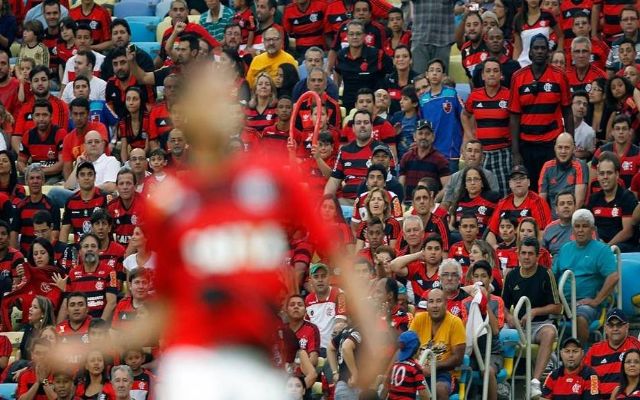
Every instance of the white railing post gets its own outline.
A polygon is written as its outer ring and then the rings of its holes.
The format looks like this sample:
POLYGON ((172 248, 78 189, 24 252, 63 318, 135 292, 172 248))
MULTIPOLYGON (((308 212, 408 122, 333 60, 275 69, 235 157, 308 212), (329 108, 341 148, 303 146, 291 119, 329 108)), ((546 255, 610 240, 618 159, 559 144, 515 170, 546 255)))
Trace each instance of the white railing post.
POLYGON ((564 311, 571 321, 571 330, 573 338, 577 338, 577 326, 576 303, 576 287, 575 274, 570 270, 566 270, 562 275, 559 282, 559 292, 564 311), (567 280, 570 280, 570 285, 571 301, 570 306, 567 302, 564 290, 567 280))
POLYGON ((430 399, 436 400, 437 394, 436 387, 437 383, 436 378, 436 369, 437 355, 430 349, 424 349, 421 354, 419 362, 423 367, 427 361, 429 361, 430 373, 431 390, 431 394, 430 399))
MULTIPOLYGON (((473 340, 473 351, 477 361, 480 371, 483 375, 483 381, 482 400, 488 400, 488 391, 490 372, 489 364, 492 348, 492 340, 493 336, 491 330, 488 312, 487 311, 487 316, 483 322, 474 333, 473 340), (486 333, 485 355, 483 356, 478 344, 478 338, 486 333)), ((477 304, 472 304, 472 306, 477 306, 477 304)), ((488 303, 486 307, 489 307, 488 303)))
POLYGON ((622 309, 623 305, 622 294, 622 270, 621 249, 616 245, 612 245, 611 249, 614 254, 616 258, 618 277, 618 281, 616 286, 617 288, 617 303, 616 308, 622 309))
POLYGON ((526 380, 525 385, 526 389, 525 394, 527 399, 531 398, 531 337, 531 304, 530 299, 526 296, 522 296, 519 300, 513 312, 513 316, 518 333, 520 337, 520 346, 525 346, 526 352, 526 380), (526 324, 525 331, 523 331, 520 321, 518 317, 520 311, 523 306, 525 306, 525 312, 526 324))

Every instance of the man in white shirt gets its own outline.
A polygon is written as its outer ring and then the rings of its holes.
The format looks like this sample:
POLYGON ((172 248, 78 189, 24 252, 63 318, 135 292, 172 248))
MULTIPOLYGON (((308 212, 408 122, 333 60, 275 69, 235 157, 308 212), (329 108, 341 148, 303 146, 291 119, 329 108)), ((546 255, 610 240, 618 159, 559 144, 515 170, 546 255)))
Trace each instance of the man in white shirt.
POLYGON ((595 132, 593 128, 587 124, 584 120, 589 102, 588 93, 584 91, 577 91, 573 94, 572 101, 572 108, 575 130, 574 135, 575 145, 575 149, 574 153, 577 158, 585 161, 586 162, 590 161, 595 150, 596 140, 595 132))
MULTIPOLYGON (((99 187, 103 192, 110 193, 116 191, 116 183, 117 175, 121 167, 120 163, 115 157, 106 155, 105 150, 106 142, 99 132, 95 131, 90 131, 85 135, 84 142, 84 153, 77 158, 76 166, 88 161, 92 163, 96 171, 95 186, 99 187)), ((76 173, 72 172, 64 185, 66 189, 73 190, 76 186, 76 173)))
MULTIPOLYGON (((95 66, 96 60, 95 56, 91 51, 81 50, 74 56, 74 71, 76 77, 83 76, 89 79, 90 92, 89 97, 90 100, 105 100, 106 85, 107 85, 105 81, 93 75, 93 71, 95 66)), ((62 100, 69 104, 75 97, 73 87, 73 82, 70 84, 66 85, 61 95, 62 100)))
MULTIPOLYGON (((105 58, 105 56, 91 49, 92 42, 91 29, 89 25, 85 23, 79 23, 76 30, 75 43, 79 53, 82 50, 90 51, 95 57, 95 60, 93 68, 93 75, 99 75, 100 73, 102 64, 105 58)), ((75 79, 75 61, 77 54, 67 60, 61 84, 64 86, 75 79)))

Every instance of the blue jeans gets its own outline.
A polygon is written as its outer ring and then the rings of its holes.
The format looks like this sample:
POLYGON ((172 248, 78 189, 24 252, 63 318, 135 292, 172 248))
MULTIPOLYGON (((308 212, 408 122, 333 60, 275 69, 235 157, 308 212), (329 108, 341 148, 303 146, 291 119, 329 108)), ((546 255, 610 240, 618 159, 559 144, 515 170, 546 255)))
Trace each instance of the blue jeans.
POLYGON ((59 208, 64 208, 68 199, 76 192, 60 187, 53 187, 46 196, 52 201, 53 205, 59 208))

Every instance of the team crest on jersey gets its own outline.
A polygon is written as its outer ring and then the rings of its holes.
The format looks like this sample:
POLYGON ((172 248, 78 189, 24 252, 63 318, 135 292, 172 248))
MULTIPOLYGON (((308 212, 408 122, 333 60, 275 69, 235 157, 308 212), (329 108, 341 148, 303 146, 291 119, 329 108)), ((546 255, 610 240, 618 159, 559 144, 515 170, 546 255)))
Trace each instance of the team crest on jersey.
POLYGON ((136 214, 134 214, 132 215, 130 220, 132 225, 137 225, 138 223, 138 218, 136 214))
POLYGON ((89 233, 91 230, 91 224, 90 220, 87 220, 83 222, 82 228, 84 233, 89 233))
POLYGON ((452 103, 449 101, 445 101, 442 105, 443 110, 444 112, 449 113, 452 111, 452 103))
POLYGON ((98 22, 96 21, 91 21, 90 24, 91 29, 94 30, 98 28, 98 22))
POLYGON ((528 215, 528 211, 527 209, 523 209, 520 213, 521 218, 522 217, 526 217, 528 215))
POLYGON ((86 344, 88 344, 89 343, 89 339, 88 334, 84 334, 83 336, 82 334, 81 341, 86 344))
POLYGON ((507 108, 507 101, 505 100, 501 100, 498 104, 500 108, 505 109, 507 108))
POLYGON ((540 26, 542 27, 546 27, 547 25, 547 21, 543 21, 545 20, 541 21, 540 22, 540 26))
POLYGON ((115 259, 111 259, 108 261, 108 265, 111 267, 115 267, 115 259))
POLYGON ((51 160, 55 159, 56 158, 56 154, 54 150, 50 149, 47 154, 48 159, 51 160))
POLYGON ((40 286, 41 291, 45 293, 47 293, 51 291, 51 287, 49 283, 43 282, 42 282, 40 286))
POLYGON ((478 213, 482 215, 486 215, 487 209, 487 207, 485 206, 480 206, 478 209, 478 213))
MULTIPOLYGON (((591 90, 592 85, 589 83, 585 85, 585 90, 588 94, 591 90)), ((592 61, 593 63, 593 60, 592 61)))
POLYGON ((301 349, 305 349, 307 348, 308 340, 305 338, 301 338, 299 341, 299 345, 301 349))
POLYGON ((97 281, 95 285, 96 290, 98 290, 100 291, 104 289, 104 282, 102 281, 97 281))
POLYGON ((577 383, 572 386, 572 392, 577 394, 580 393, 581 385, 577 383))
POLYGON ((611 216, 614 217, 618 217, 619 215, 619 209, 617 207, 613 207, 615 208, 612 208, 611 212, 611 216))
POLYGON ((488 56, 488 54, 483 52, 484 53, 481 53, 480 57, 481 61, 485 61, 488 56))
POLYGON ((368 64, 365 60, 360 66, 361 71, 365 72, 366 71, 368 70, 368 64))
POLYGON ((629 161, 624 161, 621 166, 623 170, 627 171, 632 170, 633 166, 633 163, 629 161))
POLYGON ((235 196, 235 200, 248 211, 257 212, 265 211, 273 207, 278 197, 278 190, 275 183, 270 175, 265 171, 255 169, 244 174, 236 181, 233 192, 235 196))
POLYGON ((543 90, 546 92, 551 92, 552 88, 552 87, 551 83, 545 83, 543 87, 543 90))
POLYGON ((318 15, 316 13, 312 13, 309 18, 311 22, 317 22, 318 19, 318 15))

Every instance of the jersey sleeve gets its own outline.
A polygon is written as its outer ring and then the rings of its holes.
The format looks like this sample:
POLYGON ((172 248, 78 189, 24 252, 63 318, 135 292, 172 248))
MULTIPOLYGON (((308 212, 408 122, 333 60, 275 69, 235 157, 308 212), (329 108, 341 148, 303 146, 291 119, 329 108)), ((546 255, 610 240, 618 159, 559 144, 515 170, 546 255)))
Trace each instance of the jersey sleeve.
POLYGON ((62 150, 62 158, 63 162, 73 162, 74 160, 72 151, 71 146, 72 148, 72 142, 73 138, 72 134, 68 134, 64 139, 63 141, 62 150))
POLYGON ((336 162, 331 174, 331 177, 341 180, 345 178, 344 171, 344 167, 342 159, 342 150, 340 150, 337 157, 336 162))

